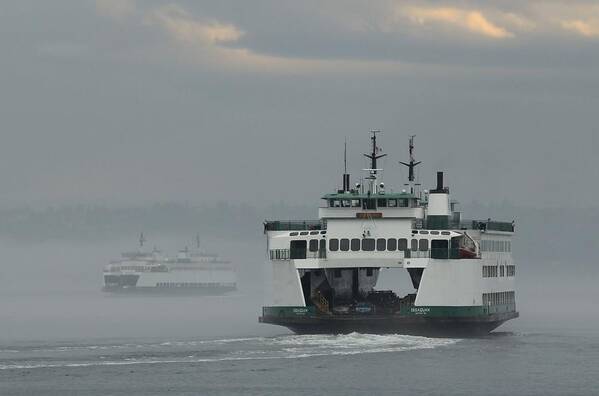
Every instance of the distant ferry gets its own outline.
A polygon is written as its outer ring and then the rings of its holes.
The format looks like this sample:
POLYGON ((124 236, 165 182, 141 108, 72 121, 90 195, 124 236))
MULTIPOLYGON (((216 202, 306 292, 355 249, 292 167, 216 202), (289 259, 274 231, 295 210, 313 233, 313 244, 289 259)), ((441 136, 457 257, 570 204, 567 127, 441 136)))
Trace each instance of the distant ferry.
POLYGON ((422 191, 414 176, 414 168, 420 163, 414 160, 414 137, 410 137, 410 161, 402 164, 408 167, 409 177, 404 189, 398 192, 390 190, 378 180, 381 170, 376 161, 385 155, 377 145, 377 131, 372 131, 372 151, 365 155, 369 160, 365 185, 358 183, 351 187, 347 168, 343 176, 343 188, 324 196, 318 220, 266 221, 264 227, 273 275, 273 304, 263 307, 261 322, 284 326, 298 333, 346 333, 350 332, 393 333, 424 335, 485 335, 508 320, 518 317, 515 296, 515 266, 511 252, 515 223, 490 220, 463 220, 443 181, 443 172, 437 172, 437 188, 422 191), (398 296, 395 291, 377 289, 382 269, 396 269, 405 273, 413 286, 398 296))
POLYGON ((217 255, 204 252, 199 249, 199 238, 195 252, 187 248, 178 252, 176 258, 164 257, 159 250, 154 249, 150 252, 143 251, 144 238, 142 233, 140 240, 140 250, 133 252, 123 253, 121 258, 110 263, 104 270, 104 285, 103 290, 109 292, 141 292, 180 293, 218 295, 237 290, 236 271, 229 261, 221 259, 217 255))

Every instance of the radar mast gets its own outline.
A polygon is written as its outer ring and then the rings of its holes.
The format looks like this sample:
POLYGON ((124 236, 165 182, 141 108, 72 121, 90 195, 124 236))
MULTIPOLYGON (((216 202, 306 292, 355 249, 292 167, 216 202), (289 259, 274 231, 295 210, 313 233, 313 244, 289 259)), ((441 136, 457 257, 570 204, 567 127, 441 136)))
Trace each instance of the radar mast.
POLYGON ((415 161, 414 152, 414 141, 415 135, 411 135, 409 141, 409 151, 410 159, 409 163, 402 162, 400 161, 399 163, 408 167, 409 172, 408 179, 409 183, 405 185, 409 185, 411 194, 414 194, 414 186, 418 186, 421 184, 415 183, 415 177, 414 168, 422 162, 420 161, 415 161))
POLYGON ((376 183, 377 177, 377 172, 383 170, 378 168, 377 167, 377 160, 381 158, 386 156, 386 154, 379 154, 383 151, 377 146, 377 134, 382 132, 379 130, 371 130, 370 133, 372 134, 371 139, 372 150, 370 154, 364 154, 365 157, 369 158, 371 163, 369 169, 364 169, 365 171, 369 171, 370 175, 365 179, 369 179, 369 193, 375 194, 377 191, 377 187, 376 183))

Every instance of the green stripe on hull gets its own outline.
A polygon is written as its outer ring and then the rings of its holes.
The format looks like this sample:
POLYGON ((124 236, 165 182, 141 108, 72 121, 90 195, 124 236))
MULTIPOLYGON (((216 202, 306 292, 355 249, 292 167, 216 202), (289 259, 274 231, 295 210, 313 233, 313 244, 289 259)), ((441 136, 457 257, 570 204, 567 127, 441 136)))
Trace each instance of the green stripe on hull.
POLYGON ((504 305, 484 306, 417 306, 411 307, 407 310, 400 313, 412 316, 443 317, 468 317, 481 316, 498 313, 511 312, 515 312, 515 304, 502 304, 504 305))
POLYGON ((284 317, 292 317, 313 316, 317 313, 314 306, 269 306, 267 307, 263 307, 263 316, 284 317))
MULTIPOLYGON (((482 306, 414 306, 399 311, 399 315, 412 316, 437 317, 452 318, 485 316, 494 314, 503 313, 516 312, 515 304, 502 304, 504 305, 482 306)), ((266 317, 292 318, 297 317, 306 317, 320 315, 316 310, 314 306, 267 306, 263 308, 263 316, 266 317)), ((371 314, 364 314, 365 317, 371 314)))

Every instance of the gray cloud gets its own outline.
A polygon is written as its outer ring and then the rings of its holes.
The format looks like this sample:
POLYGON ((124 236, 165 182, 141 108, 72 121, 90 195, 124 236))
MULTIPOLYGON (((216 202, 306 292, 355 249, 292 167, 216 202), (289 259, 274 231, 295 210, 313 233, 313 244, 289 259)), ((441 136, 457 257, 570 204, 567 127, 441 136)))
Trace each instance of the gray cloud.
POLYGON ((312 202, 337 185, 343 137, 350 136, 350 166, 355 177, 363 166, 361 155, 370 128, 383 128, 382 144, 391 155, 385 164, 387 184, 399 185, 403 179, 396 160, 405 159, 407 134, 417 133, 417 154, 424 162, 421 174, 427 183, 437 168, 445 168, 458 200, 510 200, 530 205, 596 205, 593 197, 599 190, 592 182, 597 166, 597 38, 560 24, 559 18, 594 24, 595 7, 590 3, 533 2, 523 6, 518 2, 241 2, 128 2, 128 7, 115 11, 92 2, 61 1, 49 3, 20 2, 6 5, 0 18, 0 40, 5 55, 0 58, 0 116, 3 121, 0 161, 1 201, 5 205, 75 202, 129 203, 166 200, 185 201, 312 202), (510 34, 502 38, 486 35, 467 24, 472 11, 510 34), (428 10, 413 22, 405 7, 428 10), (444 18, 430 12, 434 7, 452 10, 444 18))

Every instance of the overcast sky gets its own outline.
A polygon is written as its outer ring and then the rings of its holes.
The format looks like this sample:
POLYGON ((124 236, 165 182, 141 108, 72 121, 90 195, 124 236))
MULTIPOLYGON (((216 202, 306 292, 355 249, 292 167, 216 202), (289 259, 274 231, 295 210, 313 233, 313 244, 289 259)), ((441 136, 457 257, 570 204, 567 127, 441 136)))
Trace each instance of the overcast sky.
POLYGON ((434 171, 444 169, 454 197, 463 202, 507 201, 529 206, 597 206, 599 155, 599 4, 595 1, 237 1, 149 1, 117 0, 29 1, 3 1, 0 10, 0 206, 96 203, 116 205, 162 201, 210 202, 220 200, 251 203, 285 201, 294 204, 316 204, 319 196, 341 184, 343 139, 348 138, 350 171, 356 178, 365 164, 360 153, 367 149, 369 129, 382 129, 381 146, 389 155, 383 164, 386 184, 397 189, 407 174, 396 162, 407 159, 407 136, 416 134, 416 157, 424 162, 419 176, 426 185, 434 185, 434 171))

